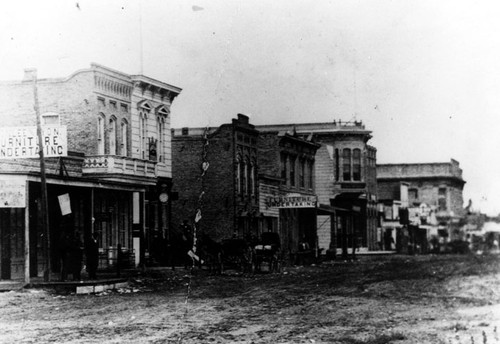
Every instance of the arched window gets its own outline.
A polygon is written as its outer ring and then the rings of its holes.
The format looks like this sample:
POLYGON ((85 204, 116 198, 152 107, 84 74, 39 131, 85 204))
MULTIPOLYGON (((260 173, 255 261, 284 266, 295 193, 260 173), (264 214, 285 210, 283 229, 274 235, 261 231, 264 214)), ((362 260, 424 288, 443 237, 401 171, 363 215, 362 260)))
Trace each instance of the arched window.
POLYGON ((254 177, 255 170, 255 166, 254 162, 251 162, 249 165, 249 170, 248 193, 252 195, 256 194, 255 193, 255 175, 254 177))
POLYGON ((247 160, 244 161, 243 170, 243 176, 242 181, 243 191, 242 189, 243 194, 248 194, 248 176, 249 164, 247 160))
POLYGON ((162 162, 165 160, 164 155, 164 154, 165 148, 164 150, 165 140, 164 136, 165 134, 165 122, 164 118, 160 117, 157 117, 157 131, 158 137, 157 150, 158 162, 162 162))
POLYGON ((126 120, 124 118, 121 123, 121 155, 123 156, 127 156, 128 154, 128 124, 126 120))
POLYGON ((147 132, 147 115, 141 111, 140 116, 139 124, 140 140, 140 150, 141 158, 145 160, 148 155, 147 152, 148 151, 147 132))
POLYGON ((105 129, 105 118, 104 114, 100 113, 98 117, 97 130, 98 150, 97 154, 100 155, 104 155, 105 153, 105 135, 104 137, 105 129))
POLYGON ((117 123, 116 117, 112 116, 110 119, 109 126, 109 154, 112 155, 117 155, 117 139, 116 141, 117 133, 117 128, 116 121, 117 123))
POLYGON ((240 194, 241 194, 242 190, 241 185, 241 173, 242 168, 240 159, 238 156, 236 163, 236 183, 237 193, 240 194))
POLYGON ((343 152, 343 180, 346 181, 350 181, 351 179, 351 150, 349 149, 344 149, 343 152))
POLYGON ((359 149, 354 149, 353 152, 353 180, 356 181, 361 181, 361 150, 359 149))

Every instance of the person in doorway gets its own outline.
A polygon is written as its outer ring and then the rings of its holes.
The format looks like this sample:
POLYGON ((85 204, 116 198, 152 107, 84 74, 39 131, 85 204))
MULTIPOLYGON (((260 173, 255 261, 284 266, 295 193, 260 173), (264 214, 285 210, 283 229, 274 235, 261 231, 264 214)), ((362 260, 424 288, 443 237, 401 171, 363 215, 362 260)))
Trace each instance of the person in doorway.
POLYGON ((60 281, 66 281, 70 267, 69 268, 70 256, 70 243, 71 239, 68 232, 67 232, 66 228, 62 228, 57 244, 57 248, 60 265, 60 281))
POLYGON ((72 276, 74 281, 78 281, 81 280, 81 274, 83 255, 82 245, 80 237, 80 232, 76 231, 71 241, 70 248, 70 256, 72 276))
POLYGON ((87 271, 89 275, 89 279, 93 280, 97 278, 97 271, 99 259, 99 252, 98 233, 94 232, 88 241, 86 247, 86 255, 87 271))

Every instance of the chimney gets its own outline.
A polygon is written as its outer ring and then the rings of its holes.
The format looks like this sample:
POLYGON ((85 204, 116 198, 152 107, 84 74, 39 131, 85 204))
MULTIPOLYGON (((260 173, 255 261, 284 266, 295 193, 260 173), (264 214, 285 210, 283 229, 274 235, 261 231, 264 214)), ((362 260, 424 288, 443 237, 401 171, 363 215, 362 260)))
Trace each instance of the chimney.
POLYGON ((33 81, 34 77, 35 79, 37 75, 37 69, 35 68, 26 68, 24 71, 24 75, 23 82, 33 81))

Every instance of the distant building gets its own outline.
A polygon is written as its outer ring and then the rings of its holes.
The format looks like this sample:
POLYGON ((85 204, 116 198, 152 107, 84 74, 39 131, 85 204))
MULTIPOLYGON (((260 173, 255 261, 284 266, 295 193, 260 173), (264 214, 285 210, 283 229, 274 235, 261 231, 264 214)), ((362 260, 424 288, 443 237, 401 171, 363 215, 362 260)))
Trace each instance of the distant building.
MULTIPOLYGON (((46 158, 50 240, 51 272, 60 271, 60 239, 65 229, 85 241, 89 240, 92 233, 98 233, 102 268, 116 264, 117 247, 121 246, 132 264, 146 263, 148 259, 161 259, 163 245, 170 221, 170 195, 172 180, 170 142, 170 107, 173 100, 182 91, 178 87, 141 75, 130 75, 93 63, 90 68, 79 70, 67 77, 36 80, 42 125, 56 128, 67 127, 67 143, 58 142, 61 146, 54 148, 48 145, 58 140, 57 130, 52 132, 45 142, 47 153, 56 153, 63 148, 69 153, 46 158), (71 213, 69 221, 64 215, 70 208, 71 213), (61 228, 65 221, 69 229, 61 228)), ((0 211, 1 237, 11 239, 2 243, 1 278, 38 277, 46 267, 46 236, 41 227, 43 210, 40 206, 40 187, 41 179, 39 158, 26 156, 37 138, 26 139, 26 132, 8 128, 36 126, 33 77, 37 75, 35 70, 27 70, 24 80, 0 83, 0 118, 4 129, 0 151, 0 183, 19 186, 17 204, 10 203, 15 198, 4 199, 0 211)))
MULTIPOLYGON (((461 225, 461 220, 465 214, 463 206, 463 189, 465 182, 462 177, 462 172, 457 161, 452 159, 449 163, 388 164, 377 164, 378 199, 380 203, 388 205, 395 200, 403 201, 403 207, 408 209, 409 223, 427 229, 428 238, 435 237, 442 243, 450 241, 459 232, 461 225), (406 199, 401 199, 401 184, 406 185, 405 189, 407 193, 406 199)), ((393 218, 399 220, 399 215, 393 218)), ((384 233, 378 233, 379 238, 384 233)))

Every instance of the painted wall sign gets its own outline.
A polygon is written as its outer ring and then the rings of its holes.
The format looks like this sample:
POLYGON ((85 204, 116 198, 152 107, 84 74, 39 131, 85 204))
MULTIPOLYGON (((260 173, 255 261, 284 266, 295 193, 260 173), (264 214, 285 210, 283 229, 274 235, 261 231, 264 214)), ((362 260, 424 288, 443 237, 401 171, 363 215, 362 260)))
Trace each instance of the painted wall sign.
POLYGON ((266 201, 268 207, 285 208, 316 208, 317 200, 315 196, 272 196, 267 198, 267 203, 266 201))
POLYGON ((25 182, 14 182, 11 180, 0 180, 0 208, 26 208, 26 186, 25 182))
MULTIPOLYGON (((30 126, 28 127, 6 127, 0 128, 0 159, 31 158, 35 158, 39 157, 38 140, 36 126, 30 126)), ((44 157, 50 157, 67 156, 67 130, 66 126, 44 126, 42 129, 42 138, 44 149, 44 157)))

